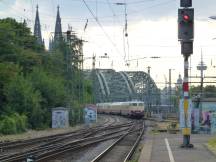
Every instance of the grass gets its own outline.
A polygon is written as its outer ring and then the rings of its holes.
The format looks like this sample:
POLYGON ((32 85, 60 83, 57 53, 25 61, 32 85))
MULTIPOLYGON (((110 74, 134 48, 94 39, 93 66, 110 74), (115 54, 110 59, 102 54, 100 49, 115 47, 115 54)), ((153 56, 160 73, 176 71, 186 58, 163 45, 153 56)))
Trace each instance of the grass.
POLYGON ((212 138, 208 141, 208 142, 207 146, 209 150, 211 150, 216 156, 216 137, 212 138))
POLYGON ((216 147, 216 137, 211 138, 208 142, 208 145, 212 147, 216 147))

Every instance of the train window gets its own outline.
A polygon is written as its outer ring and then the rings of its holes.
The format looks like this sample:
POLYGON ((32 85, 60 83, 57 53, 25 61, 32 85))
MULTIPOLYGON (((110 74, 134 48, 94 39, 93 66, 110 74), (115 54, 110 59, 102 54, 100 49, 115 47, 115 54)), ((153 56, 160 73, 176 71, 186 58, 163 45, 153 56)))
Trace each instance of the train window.
POLYGON ((132 106, 137 106, 137 103, 132 103, 132 106))
POLYGON ((139 103, 139 106, 143 106, 143 103, 139 103))

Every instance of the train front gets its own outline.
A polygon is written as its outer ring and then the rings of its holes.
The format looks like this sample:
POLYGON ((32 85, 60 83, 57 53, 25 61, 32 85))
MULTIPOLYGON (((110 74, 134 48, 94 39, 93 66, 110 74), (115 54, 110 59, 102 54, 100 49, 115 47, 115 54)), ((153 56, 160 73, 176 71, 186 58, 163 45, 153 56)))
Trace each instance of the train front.
POLYGON ((144 102, 138 101, 134 102, 132 102, 131 105, 130 110, 131 108, 130 114, 131 118, 133 118, 140 119, 144 117, 144 108, 145 110, 144 106, 144 102))

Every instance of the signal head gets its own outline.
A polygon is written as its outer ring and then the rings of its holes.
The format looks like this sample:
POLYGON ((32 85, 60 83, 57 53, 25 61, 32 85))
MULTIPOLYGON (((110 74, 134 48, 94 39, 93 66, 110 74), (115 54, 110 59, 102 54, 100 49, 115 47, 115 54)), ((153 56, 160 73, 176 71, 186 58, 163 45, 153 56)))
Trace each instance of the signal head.
POLYGON ((194 9, 192 8, 182 8, 184 9, 179 9, 178 12, 178 36, 179 40, 188 41, 189 41, 193 40, 194 36, 194 9))
POLYGON ((187 22, 188 21, 190 20, 190 16, 186 14, 183 15, 183 20, 187 22))

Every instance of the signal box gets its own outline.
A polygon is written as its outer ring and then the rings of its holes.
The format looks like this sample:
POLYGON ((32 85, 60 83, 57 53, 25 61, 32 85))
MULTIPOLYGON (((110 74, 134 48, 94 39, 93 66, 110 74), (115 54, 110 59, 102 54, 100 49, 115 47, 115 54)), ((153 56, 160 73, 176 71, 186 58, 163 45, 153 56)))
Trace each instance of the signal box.
POLYGON ((192 8, 185 8, 181 9, 178 9, 178 39, 181 41, 192 41, 194 37, 194 9, 192 8))

